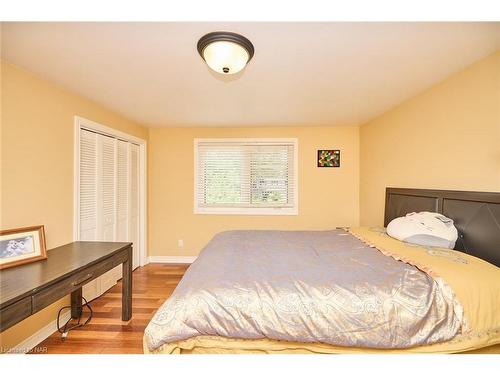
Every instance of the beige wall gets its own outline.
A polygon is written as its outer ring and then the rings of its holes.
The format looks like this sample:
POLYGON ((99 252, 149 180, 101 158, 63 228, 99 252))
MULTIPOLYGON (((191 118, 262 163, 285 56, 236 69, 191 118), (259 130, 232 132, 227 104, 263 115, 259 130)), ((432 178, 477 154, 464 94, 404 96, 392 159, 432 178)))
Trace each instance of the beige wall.
MULTIPOLYGON (((147 139, 148 130, 90 101, 70 93, 59 87, 8 63, 2 61, 1 80, 1 172, 0 229, 6 229, 41 224, 45 225, 47 248, 51 248, 73 241, 73 142, 74 116, 78 115, 142 138, 147 139)), ((0 347, 9 349, 31 335, 54 319, 63 301, 60 301, 2 333, 0 337, 0 347)))
POLYGON ((500 52, 497 53, 469 67, 377 118, 360 127, 360 220, 362 225, 383 225, 384 187, 405 187, 468 190, 489 191, 500 191, 500 52))
POLYGON ((186 256, 197 255, 203 247, 217 232, 233 229, 281 229, 285 230, 302 229, 330 229, 336 226, 357 225, 359 209, 358 202, 359 160, 358 127, 284 127, 280 128, 179 128, 149 129, 149 256, 186 256), (299 216, 287 216, 197 215, 193 214, 194 194, 194 181, 193 138, 211 138, 238 137, 279 137, 288 138, 297 137, 299 142, 299 216), (336 148, 341 150, 341 168, 317 168, 317 150, 336 148), (180 250, 177 246, 177 239, 184 239, 184 248, 180 250))

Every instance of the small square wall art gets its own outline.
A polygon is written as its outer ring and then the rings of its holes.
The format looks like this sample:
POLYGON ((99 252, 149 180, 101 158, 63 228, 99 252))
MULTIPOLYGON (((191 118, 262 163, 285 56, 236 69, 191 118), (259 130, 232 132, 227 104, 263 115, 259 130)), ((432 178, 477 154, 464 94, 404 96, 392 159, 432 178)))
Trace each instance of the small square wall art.
POLYGON ((340 167, 340 150, 318 150, 318 157, 317 166, 320 167, 340 167))

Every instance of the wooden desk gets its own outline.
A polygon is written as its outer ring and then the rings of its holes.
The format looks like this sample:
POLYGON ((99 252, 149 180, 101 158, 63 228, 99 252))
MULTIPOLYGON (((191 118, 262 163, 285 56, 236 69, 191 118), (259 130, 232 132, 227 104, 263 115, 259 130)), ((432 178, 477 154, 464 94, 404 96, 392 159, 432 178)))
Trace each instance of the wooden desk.
POLYGON ((122 320, 126 321, 130 319, 132 314, 132 243, 104 242, 74 242, 48 251, 48 259, 7 269, 0 270, 0 332, 1 332, 31 315, 41 310, 66 295, 71 293, 71 311, 72 317, 76 317, 81 313, 82 305, 82 286, 122 263, 123 274, 122 295, 122 320))

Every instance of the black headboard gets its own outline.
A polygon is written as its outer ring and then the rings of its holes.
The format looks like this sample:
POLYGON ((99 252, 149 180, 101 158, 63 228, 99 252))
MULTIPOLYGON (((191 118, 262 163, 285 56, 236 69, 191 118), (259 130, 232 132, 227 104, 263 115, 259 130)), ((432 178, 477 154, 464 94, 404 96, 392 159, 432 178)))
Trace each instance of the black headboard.
POLYGON ((413 189, 403 188, 386 188, 384 227, 395 217, 403 216, 411 212, 428 211, 440 213, 454 220, 455 224, 459 233, 459 238, 456 243, 455 249, 472 255, 485 260, 500 267, 500 193, 490 192, 477 192, 442 190, 413 189))

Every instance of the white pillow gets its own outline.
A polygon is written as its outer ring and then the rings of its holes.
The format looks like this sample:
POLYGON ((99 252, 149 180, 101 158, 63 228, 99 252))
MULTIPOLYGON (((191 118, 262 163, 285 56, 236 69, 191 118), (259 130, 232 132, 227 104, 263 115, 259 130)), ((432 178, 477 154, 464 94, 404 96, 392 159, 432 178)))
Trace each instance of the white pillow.
POLYGON ((459 233, 453 224, 453 220, 446 217, 440 214, 431 212, 421 212, 417 213, 413 212, 408 214, 404 217, 399 217, 391 221, 387 227, 387 234, 392 237, 405 242, 425 246, 440 247, 453 249, 459 233))

